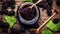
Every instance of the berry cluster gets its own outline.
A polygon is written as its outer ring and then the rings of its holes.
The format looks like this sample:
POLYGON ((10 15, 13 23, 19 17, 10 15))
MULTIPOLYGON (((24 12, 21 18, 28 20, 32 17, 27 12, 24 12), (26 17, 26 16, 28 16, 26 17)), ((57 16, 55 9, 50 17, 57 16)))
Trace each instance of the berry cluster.
MULTIPOLYGON (((3 15, 14 16, 15 14, 14 10, 15 6, 15 0, 6 0, 2 2, 2 8, 0 12, 0 15, 3 15), (12 10, 10 11, 6 10, 8 9, 9 6, 12 10)), ((3 22, 2 20, 2 16, 0 19, 1 19, 0 22, 0 27, 4 33, 8 33, 9 24, 7 22, 3 22)))
MULTIPOLYGON (((41 2, 36 5, 41 8, 48 10, 47 11, 48 16, 51 16, 52 14, 52 9, 51 11, 52 7, 52 2, 53 4, 52 0, 42 0, 41 2)), ((34 3, 38 1, 39 0, 33 0, 34 3)))
POLYGON ((11 9, 14 9, 15 7, 15 0, 5 0, 2 4, 2 8, 5 9, 9 7, 11 7, 11 9))
POLYGON ((2 8, 0 12, 0 15, 5 15, 3 14, 7 15, 11 15, 9 16, 14 15, 15 15, 15 13, 13 9, 15 8, 15 0, 7 0, 2 3, 2 8), (9 11, 7 10, 8 6, 9 7, 13 10, 9 11))
POLYGON ((4 33, 7 33, 8 32, 9 24, 5 22, 1 21, 0 22, 0 27, 4 33))
POLYGON ((20 29, 12 28, 10 29, 11 33, 19 34, 20 33, 24 33, 25 31, 25 30, 22 26, 20 29))

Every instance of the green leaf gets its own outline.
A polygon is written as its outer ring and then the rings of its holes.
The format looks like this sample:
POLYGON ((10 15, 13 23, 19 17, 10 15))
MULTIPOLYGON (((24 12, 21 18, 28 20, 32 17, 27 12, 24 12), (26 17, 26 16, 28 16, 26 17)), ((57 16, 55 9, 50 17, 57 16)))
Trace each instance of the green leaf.
POLYGON ((60 21, 58 24, 57 22, 57 27, 60 28, 60 21))
POLYGON ((16 18, 13 16, 7 16, 6 14, 5 19, 5 20, 10 26, 10 28, 12 28, 16 22, 16 18))
POLYGON ((55 32, 56 31, 58 31, 59 27, 60 24, 54 24, 52 20, 50 20, 47 24, 46 26, 51 30, 55 32))
POLYGON ((33 2, 33 0, 21 0, 24 2, 33 2))
POLYGON ((43 29, 42 34, 54 34, 49 30, 44 30, 43 29))

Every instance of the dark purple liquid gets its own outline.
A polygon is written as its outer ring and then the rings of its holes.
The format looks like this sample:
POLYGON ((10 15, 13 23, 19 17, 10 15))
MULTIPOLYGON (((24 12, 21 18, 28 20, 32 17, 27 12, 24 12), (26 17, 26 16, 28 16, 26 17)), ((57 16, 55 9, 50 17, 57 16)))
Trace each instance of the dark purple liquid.
POLYGON ((36 10, 33 6, 32 10, 31 8, 27 8, 29 5, 25 6, 22 8, 22 11, 20 11, 21 15, 24 19, 29 20, 33 19, 36 15, 36 10))

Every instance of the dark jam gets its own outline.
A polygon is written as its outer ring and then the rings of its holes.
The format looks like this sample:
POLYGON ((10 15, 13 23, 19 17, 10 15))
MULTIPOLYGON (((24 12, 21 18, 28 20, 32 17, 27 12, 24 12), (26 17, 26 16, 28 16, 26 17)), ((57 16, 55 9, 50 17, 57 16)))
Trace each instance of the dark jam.
POLYGON ((23 19, 28 20, 32 20, 36 15, 36 10, 33 6, 32 10, 31 8, 26 8, 30 5, 25 5, 27 6, 24 6, 20 12, 23 19))

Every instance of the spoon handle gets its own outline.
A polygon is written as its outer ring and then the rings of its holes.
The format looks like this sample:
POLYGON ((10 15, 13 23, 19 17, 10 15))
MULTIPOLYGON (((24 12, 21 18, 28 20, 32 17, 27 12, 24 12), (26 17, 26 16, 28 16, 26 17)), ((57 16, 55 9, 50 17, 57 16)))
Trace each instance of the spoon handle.
POLYGON ((29 7, 31 8, 43 0, 40 0, 38 1, 34 4, 31 6, 29 7))
POLYGON ((37 29, 36 28, 36 33, 38 33, 41 28, 47 24, 49 20, 53 18, 56 14, 55 12, 51 17, 47 20, 37 29))

